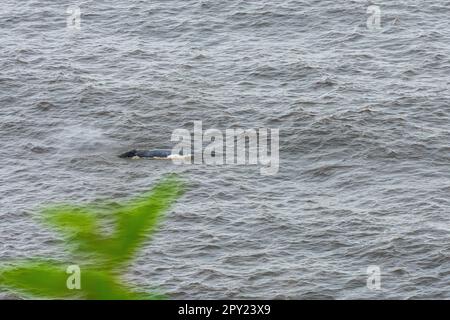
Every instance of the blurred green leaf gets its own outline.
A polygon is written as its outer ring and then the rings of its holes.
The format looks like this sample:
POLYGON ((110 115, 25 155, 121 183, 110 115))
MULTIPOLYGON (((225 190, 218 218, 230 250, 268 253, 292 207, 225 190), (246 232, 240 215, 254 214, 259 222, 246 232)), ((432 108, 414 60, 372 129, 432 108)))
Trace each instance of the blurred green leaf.
POLYGON ((158 183, 150 193, 119 206, 112 206, 104 208, 115 223, 115 227, 112 233, 105 235, 100 232, 104 222, 102 215, 91 207, 72 206, 68 205, 52 207, 43 211, 43 221, 66 237, 69 243, 68 249, 73 250, 80 260, 85 266, 81 275, 82 286, 81 290, 71 290, 67 288, 66 282, 69 276, 63 266, 49 262, 33 262, 23 263, 15 267, 0 270, 0 286, 15 289, 25 294, 39 297, 63 299, 67 298, 102 299, 159 299, 162 295, 154 295, 135 293, 120 283, 115 275, 119 272, 156 229, 158 223, 164 214, 183 192, 183 184, 176 176, 171 175, 158 183))
POLYGON ((183 190, 183 186, 177 178, 172 177, 161 182, 154 188, 150 194, 146 195, 140 199, 138 199, 116 212, 117 218, 117 229, 113 240, 115 244, 111 248, 110 255, 116 258, 116 262, 124 262, 132 257, 147 238, 151 234, 155 231, 157 224, 168 209, 181 195, 183 190))
POLYGON ((154 232, 163 214, 182 193, 183 185, 177 177, 172 175, 158 183, 150 192, 116 208, 108 207, 102 209, 105 211, 109 211, 113 217, 116 225, 113 234, 109 236, 104 236, 98 233, 101 217, 91 209, 65 205, 44 210, 44 220, 65 236, 69 238, 71 243, 78 252, 109 265, 119 267, 133 256, 146 239, 154 232))
POLYGON ((69 291, 66 285, 66 281, 68 277, 64 269, 60 267, 56 267, 52 264, 38 263, 31 263, 3 270, 0 274, 0 286, 17 290, 21 293, 34 296, 52 298, 67 298, 74 295, 74 291, 69 291))
POLYGON ((53 226, 58 228, 59 230, 69 234, 84 233, 95 233, 98 227, 97 222, 97 217, 95 213, 89 211, 85 208, 73 206, 65 205, 63 206, 57 206, 48 208, 43 210, 44 216, 44 221, 53 226))
POLYGON ((53 299, 73 299, 77 298, 99 300, 133 300, 156 299, 162 296, 132 292, 129 288, 120 284, 116 277, 103 271, 99 271, 81 268, 80 278, 81 280, 81 289, 69 289, 67 285, 67 280, 70 275, 66 271, 66 266, 59 265, 51 262, 31 262, 7 269, 0 273, 0 285, 9 288, 13 288, 25 295, 53 299))
POLYGON ((98 245, 106 239, 98 232, 100 225, 98 215, 91 210, 85 208, 67 205, 62 206, 57 206, 48 208, 43 210, 43 221, 62 234, 71 245, 75 247, 76 250, 86 253, 87 252, 91 253, 96 250, 92 246, 94 243, 98 245))

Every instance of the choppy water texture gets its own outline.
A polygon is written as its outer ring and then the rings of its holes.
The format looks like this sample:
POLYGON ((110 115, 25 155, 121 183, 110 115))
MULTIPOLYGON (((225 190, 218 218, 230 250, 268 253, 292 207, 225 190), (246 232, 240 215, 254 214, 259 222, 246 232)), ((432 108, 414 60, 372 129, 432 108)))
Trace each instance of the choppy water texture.
POLYGON ((0 16, 0 140, 1 150, 0 261, 39 255, 62 257, 60 241, 34 221, 32 214, 41 204, 60 202, 87 202, 97 199, 124 199, 148 189, 166 172, 179 172, 189 183, 189 191, 169 214, 155 240, 147 246, 128 273, 131 280, 146 290, 157 287, 174 298, 378 298, 450 298, 450 175, 449 114, 450 34, 449 1, 380 1, 382 30, 372 31, 366 27, 368 1, 267 1, 80 1, 82 13, 81 31, 75 32, 66 29, 66 9, 73 1, 3 1, 0 16), (192 129, 193 120, 202 120, 205 128, 280 128, 280 167, 277 176, 260 176, 258 167, 238 166, 202 166, 180 167, 164 161, 128 161, 115 156, 131 148, 171 148, 170 136, 174 128, 192 129), (381 291, 368 291, 366 270, 369 265, 381 266, 381 291))

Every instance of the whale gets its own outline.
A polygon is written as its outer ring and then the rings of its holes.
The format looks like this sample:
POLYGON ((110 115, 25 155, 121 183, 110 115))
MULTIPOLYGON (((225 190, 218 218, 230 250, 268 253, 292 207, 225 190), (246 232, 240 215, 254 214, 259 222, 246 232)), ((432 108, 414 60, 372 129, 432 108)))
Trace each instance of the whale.
POLYGON ((163 160, 170 160, 175 158, 184 157, 190 157, 190 155, 185 155, 181 152, 178 154, 174 154, 173 155, 172 150, 166 149, 141 150, 139 150, 133 149, 133 150, 120 154, 119 157, 122 158, 140 159, 142 158, 146 159, 163 160))

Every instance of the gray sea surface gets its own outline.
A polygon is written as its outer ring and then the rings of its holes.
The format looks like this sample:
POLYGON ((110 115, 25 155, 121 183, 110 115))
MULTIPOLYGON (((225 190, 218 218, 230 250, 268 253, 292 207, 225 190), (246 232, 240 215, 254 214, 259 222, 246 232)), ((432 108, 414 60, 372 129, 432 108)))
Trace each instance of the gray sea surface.
MULTIPOLYGON (((323 0, 317 1, 245 0, 97 1, 3 0, 0 12, 0 262, 37 256, 65 257, 63 241, 36 221, 33 214, 43 205, 51 203, 88 203, 100 198, 121 201, 150 189, 165 173, 177 172, 188 182, 188 191, 168 214, 155 238, 147 244, 127 273, 129 281, 144 290, 158 289, 172 298, 283 299, 413 299, 450 298, 450 32, 450 1, 382 1, 323 0), (127 161, 116 156, 132 148, 172 148, 171 135, 174 128, 192 129, 194 120, 203 121, 203 128, 278 128, 280 132, 280 168, 277 175, 261 176, 258 166, 177 166, 168 161, 127 161), (381 269, 381 290, 370 290, 366 285, 368 267, 374 265, 381 269), (75 4, 81 8, 80 30, 67 27, 67 7, 75 4), (373 4, 380 8, 381 28, 369 29, 367 8, 373 4)), ((9 298, 12 294, 2 291, 0 298, 9 298)))

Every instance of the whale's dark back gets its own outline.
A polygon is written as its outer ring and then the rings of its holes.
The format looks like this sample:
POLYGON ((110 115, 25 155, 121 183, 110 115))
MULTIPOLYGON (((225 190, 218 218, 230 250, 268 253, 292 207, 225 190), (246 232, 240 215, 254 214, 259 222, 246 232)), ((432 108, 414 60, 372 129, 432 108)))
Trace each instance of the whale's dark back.
POLYGON ((172 151, 168 149, 156 149, 152 150, 132 150, 119 155, 119 157, 124 158, 132 158, 136 156, 138 157, 145 158, 166 158, 173 153, 172 152, 172 151))
POLYGON ((137 156, 147 158, 167 158, 172 153, 171 150, 161 149, 156 149, 154 150, 147 150, 137 151, 137 156))

